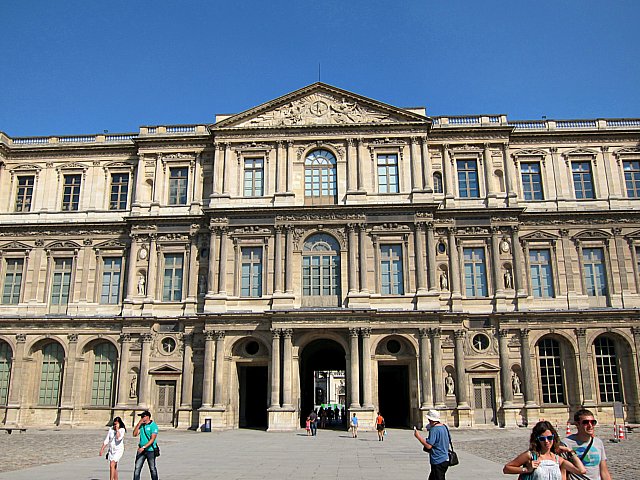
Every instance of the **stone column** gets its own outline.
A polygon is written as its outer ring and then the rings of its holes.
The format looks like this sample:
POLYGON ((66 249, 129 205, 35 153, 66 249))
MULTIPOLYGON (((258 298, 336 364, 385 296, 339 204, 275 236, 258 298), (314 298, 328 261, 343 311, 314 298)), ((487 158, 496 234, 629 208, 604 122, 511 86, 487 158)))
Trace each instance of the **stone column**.
POLYGON ((143 333, 140 337, 142 344, 140 364, 138 396, 138 404, 141 409, 146 409, 149 405, 149 396, 150 384, 149 371, 150 359, 151 343, 153 339, 153 335, 150 333, 143 333))
POLYGON ((280 344, 281 330, 277 329, 271 329, 272 337, 271 368, 271 402, 270 409, 280 408, 280 344))
POLYGON ((198 234, 193 232, 190 236, 190 242, 188 247, 188 266, 187 289, 187 296, 186 300, 189 301, 196 302, 198 294, 198 270, 197 266, 198 250, 198 234))
POLYGON ((455 368, 456 378, 456 388, 458 408, 469 408, 468 399, 468 390, 466 381, 465 366, 464 342, 466 334, 465 330, 456 330, 454 333, 455 368))
POLYGON ((286 293, 291 294, 293 293, 293 240, 294 226, 286 226, 286 247, 285 270, 285 289, 286 293))
POLYGON ((410 142, 411 171, 412 179, 412 191, 423 191, 423 183, 421 164, 420 160, 419 147, 418 143, 419 141, 417 137, 411 137, 410 142))
POLYGON ((431 162, 429 156, 429 152, 428 148, 427 137, 421 137, 421 147, 423 170, 423 189, 428 193, 433 193, 432 176, 432 169, 431 162))
POLYGON ((484 170, 486 183, 486 192, 488 197, 496 197, 495 190, 493 179, 492 162, 489 142, 484 144, 483 156, 484 170))
POLYGON ((208 256, 208 262, 207 295, 212 295, 216 293, 215 286, 215 280, 217 272, 216 263, 216 245, 217 227, 210 227, 209 251, 208 256))
POLYGON ((190 409, 192 405, 193 373, 193 334, 189 333, 185 333, 182 335, 183 347, 182 380, 181 400, 180 404, 182 409, 190 409))
POLYGON ((213 180, 213 195, 220 195, 222 192, 222 184, 223 168, 224 144, 220 143, 214 143, 213 180))
POLYGON ((16 343, 16 347, 13 353, 12 363, 11 380, 9 387, 5 425, 21 425, 20 414, 20 410, 23 406, 22 397, 23 391, 23 387, 26 383, 25 375, 29 373, 23 371, 24 367, 24 355, 26 340, 26 334, 19 333, 15 335, 16 343))
POLYGON ((349 224, 346 226, 348 238, 348 246, 349 252, 348 260, 348 286, 349 294, 357 293, 356 278, 356 267, 357 261, 356 254, 357 256, 356 244, 355 225, 349 224))
POLYGON ((579 376, 581 380, 583 397, 582 402, 582 406, 595 406, 594 395, 593 397, 592 374, 590 364, 588 357, 588 349, 586 339, 586 328, 578 328, 574 330, 577 339, 578 351, 578 357, 579 363, 578 367, 580 372, 579 376))
POLYGON ((455 191, 453 179, 453 161, 450 155, 449 146, 445 144, 443 147, 443 163, 445 179, 445 199, 455 199, 455 191))
POLYGON ((523 253, 519 238, 519 228, 517 225, 512 227, 511 242, 511 246, 513 257, 513 274, 514 286, 516 289, 518 296, 526 296, 524 276, 523 273, 523 253))
POLYGON ((520 330, 521 348, 521 353, 522 371, 524 378, 523 387, 524 385, 524 392, 525 405, 528 407, 535 407, 536 405, 534 398, 535 386, 534 388, 533 367, 531 359, 531 353, 529 341, 529 336, 530 330, 525 328, 520 330))
POLYGON ((421 409, 427 409, 433 407, 431 374, 430 362, 431 358, 431 346, 429 340, 429 329, 419 329, 420 347, 420 364, 421 386, 421 409))
POLYGON ((359 138, 356 145, 357 151, 357 162, 358 170, 357 175, 358 191, 365 191, 363 164, 367 156, 363 138, 359 138))
POLYGON ((151 234, 150 237, 149 266, 147 276, 147 285, 146 296, 149 298, 155 299, 156 288, 158 271, 158 259, 157 238, 156 234, 151 234))
POLYGON ((367 278, 367 271, 368 265, 366 251, 367 253, 366 244, 366 225, 360 223, 359 227, 359 247, 358 251, 359 261, 359 287, 361 293, 368 293, 367 278))
POLYGON ((212 381, 213 383, 214 360, 214 343, 215 333, 212 331, 205 331, 204 334, 205 338, 204 361, 204 365, 202 389, 202 408, 210 408, 213 403, 213 388, 212 381))
POLYGON ((226 143, 224 146, 223 159, 222 184, 222 193, 225 197, 229 195, 229 177, 230 165, 232 162, 230 146, 230 143, 226 143))
POLYGON ((425 250, 425 226, 424 222, 418 222, 415 226, 415 246, 416 256, 415 261, 417 288, 417 292, 420 293, 426 292, 426 273, 425 250))
POLYGON ((118 386, 118 393, 117 408, 124 408, 129 402, 129 396, 130 388, 128 374, 128 368, 130 357, 130 352, 131 336, 128 334, 121 334, 120 337, 121 349, 119 363, 118 386))
POLYGON ((509 206, 515 205, 515 200, 517 196, 516 188, 515 190, 514 186, 514 182, 516 181, 514 169, 512 162, 509 156, 508 149, 509 147, 507 143, 504 143, 503 146, 504 172, 505 188, 506 192, 508 198, 514 200, 509 200, 509 206))
MULTIPOLYGON (((70 411, 74 409, 74 401, 73 401, 77 351, 78 339, 78 334, 74 333, 67 334, 68 344, 68 349, 67 356, 64 363, 64 375, 62 387, 61 403, 60 404, 62 409, 65 410, 70 411)), ((67 416, 66 419, 61 418, 61 423, 70 423, 72 419, 71 416, 67 416)))
POLYGON ((347 156, 348 162, 347 191, 357 190, 357 173, 358 169, 357 154, 355 148, 355 141, 352 137, 347 140, 347 156))
POLYGON ((508 337, 509 331, 505 329, 500 329, 497 333, 499 345, 499 354, 500 376, 503 403, 503 407, 511 407, 513 403, 513 392, 511 386, 511 371, 509 363, 508 337))
POLYGON ((284 143, 281 139, 276 142, 276 183, 276 194, 284 191, 285 180, 286 166, 286 160, 284 148, 284 143))
POLYGON ((223 390, 224 368, 224 345, 225 331, 216 331, 215 336, 216 342, 214 383, 215 381, 214 400, 215 407, 223 407, 223 390))
POLYGON ((495 226, 491 228, 491 262, 494 280, 494 295, 500 295, 504 294, 504 280, 501 273, 500 256, 500 237, 499 239, 500 232, 500 228, 495 226))
POLYGON ((282 226, 276 226, 274 230, 274 293, 282 293, 283 289, 282 266, 283 259, 282 258, 282 226))
POLYGON ((218 295, 226 295, 226 281, 227 259, 227 245, 228 241, 227 236, 227 229, 223 227, 220 230, 220 249, 218 289, 218 295))
POLYGON ((432 342, 432 366, 434 389, 434 401, 436 409, 445 407, 444 396, 443 367, 442 360, 441 337, 441 330, 438 328, 433 328, 428 331, 432 342))
POLYGON ((287 143, 287 155, 286 178, 286 192, 291 194, 292 190, 292 176, 294 155, 293 148, 294 142, 290 140, 287 143))
POLYGON ((360 330, 362 337, 362 354, 363 396, 362 407, 373 408, 372 397, 372 388, 371 365, 371 341, 370 337, 371 333, 371 328, 361 328, 360 330))
POLYGON ((436 246, 434 230, 434 222, 426 222, 427 261, 428 275, 428 287, 430 292, 436 292, 439 288, 437 275, 436 262, 436 246))
MULTIPOLYGON (((202 153, 196 153, 195 156, 192 169, 193 175, 192 197, 191 202, 192 205, 202 205, 202 153)), ((193 212, 197 214, 197 211, 193 212)))
POLYGON ((283 347, 283 408, 290 409, 292 408, 292 363, 293 362, 292 355, 292 329, 283 329, 282 333, 284 338, 283 347))
POLYGON ((137 262, 138 248, 137 240, 138 242, 138 235, 130 235, 131 240, 130 245, 127 266, 127 299, 131 299, 133 297, 137 295, 136 266, 137 262))
POLYGON ((138 156, 137 166, 134 173, 135 177, 135 183, 136 187, 132 193, 132 207, 134 204, 139 205, 143 202, 142 193, 144 188, 145 168, 145 159, 143 153, 138 156))
POLYGON ((163 198, 162 193, 162 185, 164 181, 164 177, 162 173, 162 155, 160 152, 157 156, 156 161, 154 177, 153 182, 153 193, 152 191, 153 198, 153 202, 157 205, 161 205, 163 198))
POLYGON ((350 359, 349 382, 349 387, 351 400, 350 409, 354 409, 360 408, 359 383, 359 367, 358 328, 349 328, 350 342, 350 359))
POLYGON ((455 235, 455 228, 448 228, 448 248, 450 264, 450 283, 452 287, 452 295, 460 297, 461 295, 461 281, 459 267, 459 253, 455 235))

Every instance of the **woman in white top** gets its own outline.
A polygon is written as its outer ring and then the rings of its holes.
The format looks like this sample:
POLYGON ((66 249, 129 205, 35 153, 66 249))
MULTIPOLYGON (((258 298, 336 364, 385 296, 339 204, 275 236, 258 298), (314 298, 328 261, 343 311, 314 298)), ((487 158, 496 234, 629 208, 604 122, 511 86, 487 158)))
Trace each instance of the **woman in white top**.
POLYGON ((531 480, 562 480, 564 471, 576 474, 585 474, 586 470, 580 459, 573 450, 560 444, 558 435, 552 424, 546 421, 541 421, 534 426, 531 435, 529 448, 503 467, 503 474, 531 474, 531 480), (571 461, 562 458, 559 454, 567 452, 570 456, 571 461))
POLYGON ((109 430, 98 455, 102 456, 106 448, 108 448, 107 457, 106 457, 110 465, 110 480, 118 480, 118 471, 117 469, 118 463, 124 452, 124 443, 125 427, 120 417, 115 417, 112 422, 112 426, 109 430))

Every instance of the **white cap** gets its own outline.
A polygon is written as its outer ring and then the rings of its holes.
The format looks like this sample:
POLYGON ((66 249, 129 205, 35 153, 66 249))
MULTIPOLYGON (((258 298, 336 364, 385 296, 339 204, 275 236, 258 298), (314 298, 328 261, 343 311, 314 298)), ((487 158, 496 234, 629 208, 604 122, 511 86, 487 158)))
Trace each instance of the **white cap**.
POLYGON ((427 411, 427 415, 426 416, 429 421, 439 422, 441 421, 440 412, 436 410, 432 409, 431 409, 427 411))

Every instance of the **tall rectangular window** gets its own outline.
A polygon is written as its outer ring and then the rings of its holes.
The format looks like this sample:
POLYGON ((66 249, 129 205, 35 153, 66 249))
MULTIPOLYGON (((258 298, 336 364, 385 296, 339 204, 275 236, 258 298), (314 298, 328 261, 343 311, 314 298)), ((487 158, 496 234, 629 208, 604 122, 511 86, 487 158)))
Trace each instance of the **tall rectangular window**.
POLYGON ((59 403, 62 381, 64 354, 62 346, 57 343, 49 343, 42 350, 42 357, 41 375, 38 400, 38 405, 49 406, 57 406, 59 403))
POLYGON ((31 209, 35 177, 32 175, 27 176, 18 176, 15 209, 16 212, 29 212, 31 209))
POLYGON ((483 248, 463 248, 464 260, 465 286, 466 297, 486 297, 488 293, 485 260, 485 253, 483 248))
POLYGON ((540 371, 540 378, 542 390, 542 403, 547 404, 564 404, 565 400, 563 376, 562 375, 563 367, 560 352, 560 347, 558 342, 551 338, 544 338, 538 343, 538 348, 540 371))
POLYGON ((188 173, 188 167, 178 167, 174 168, 170 168, 169 189, 169 205, 187 205, 187 199, 188 173))
POLYGON ((112 173, 111 178, 111 187, 109 209, 112 210, 126 210, 127 206, 129 182, 129 173, 112 173))
POLYGON ((244 162, 244 196, 251 197, 263 196, 264 170, 264 162, 263 158, 247 158, 244 162))
POLYGON ((549 249, 530 249, 529 254, 530 268, 532 291, 534 298, 550 298, 554 297, 554 290, 551 261, 551 255, 549 249))
POLYGON ((241 296, 246 297, 260 297, 262 294, 262 253, 263 251, 261 247, 247 247, 242 249, 241 278, 241 296))
POLYGON ((7 405, 11 373, 12 355, 11 349, 7 343, 3 341, 0 341, 0 405, 4 406, 7 405))
POLYGON ((5 264, 5 273, 3 289, 2 302, 4 304, 18 304, 20 300, 20 296, 24 263, 23 259, 13 258, 7 258, 5 264))
POLYGON ((113 389, 116 370, 117 354, 115 347, 110 344, 105 342, 97 345, 94 349, 94 364, 92 384, 91 405, 96 406, 111 406, 113 402, 113 389))
POLYGON ((591 167, 591 163, 588 161, 576 161, 571 163, 572 167, 573 180, 575 193, 577 199, 591 199, 595 198, 593 186, 593 181, 591 167))
POLYGON ((542 200, 544 199, 542 187, 542 180, 540 168, 540 163, 536 162, 529 162, 525 163, 521 163, 521 172, 524 200, 542 200))
POLYGON ((73 259, 71 258, 56 258, 54 261, 54 266, 51 293, 51 305, 67 305, 69 300, 69 295, 71 282, 73 259))
POLYGON ((122 257, 105 257, 103 260, 103 271, 100 303, 105 304, 118 304, 120 297, 120 291, 122 272, 122 257))
POLYGON ((607 297, 607 286, 604 251, 602 248, 583 248, 582 252, 583 258, 583 264, 585 285, 587 295, 597 297, 607 297))
POLYGON ((640 198, 640 161, 624 161, 623 164, 627 194, 628 198, 640 198))
POLYGON ((381 245, 381 293, 385 295, 404 295, 403 274, 403 268, 402 249, 401 245, 381 245))
POLYGON ((396 154, 390 154, 388 155, 378 155, 377 158, 378 180, 378 189, 379 193, 399 193, 398 176, 398 160, 396 154))
POLYGON ((461 198, 479 198, 479 186, 477 166, 477 160, 458 160, 457 163, 459 194, 461 198))
POLYGON ((165 261, 163 283, 163 301, 182 301, 183 270, 183 254, 165 254, 165 261))
POLYGON ((64 175, 63 195, 62 204, 62 211, 77 211, 79 208, 80 194, 82 174, 71 174, 69 175, 64 175))

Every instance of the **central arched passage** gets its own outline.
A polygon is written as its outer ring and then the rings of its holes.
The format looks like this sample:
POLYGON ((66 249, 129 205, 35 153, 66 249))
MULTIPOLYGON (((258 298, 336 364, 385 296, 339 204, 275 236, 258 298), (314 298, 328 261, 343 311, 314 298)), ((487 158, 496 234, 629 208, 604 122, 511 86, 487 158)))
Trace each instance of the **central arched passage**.
MULTIPOLYGON (((300 356, 300 381, 301 401, 300 422, 303 427, 306 419, 312 410, 316 410, 322 406, 331 405, 333 410, 337 406, 340 411, 346 402, 346 355, 342 346, 335 341, 328 339, 319 339, 311 342, 304 347, 300 356)), ((334 425, 338 423, 334 416, 334 425)))

